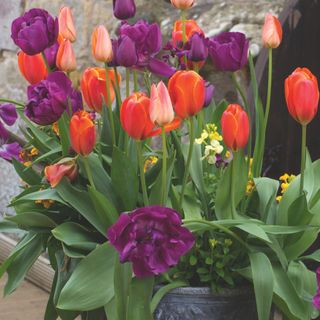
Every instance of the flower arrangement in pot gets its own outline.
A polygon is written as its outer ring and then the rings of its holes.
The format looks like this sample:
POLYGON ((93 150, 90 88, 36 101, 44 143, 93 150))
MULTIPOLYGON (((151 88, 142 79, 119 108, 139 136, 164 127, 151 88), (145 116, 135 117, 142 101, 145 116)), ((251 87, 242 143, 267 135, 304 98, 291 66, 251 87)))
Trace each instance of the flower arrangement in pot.
MULTIPOLYGON (((172 5, 181 11, 181 20, 175 22, 171 41, 163 47, 161 31, 157 24, 139 20, 133 24, 122 21, 117 38, 111 40, 105 26, 97 26, 92 35, 92 54, 101 66, 88 68, 83 72, 79 91, 69 78, 77 66, 73 44, 77 37, 70 8, 63 7, 57 19, 42 9, 32 9, 12 22, 12 38, 19 48, 18 62, 21 73, 29 83, 26 103, 2 98, 0 108, 1 157, 11 162, 23 182, 22 191, 10 204, 17 213, 0 222, 1 232, 16 229, 24 230, 25 234, 11 254, 0 267, 0 277, 7 271, 8 279, 4 291, 8 295, 17 288, 30 268, 41 254, 46 251, 55 274, 44 319, 74 319, 79 315, 84 319, 132 320, 169 319, 247 319, 249 313, 253 319, 269 320, 273 304, 281 311, 286 319, 309 319, 317 317, 320 306, 316 274, 304 264, 311 260, 320 261, 320 251, 305 253, 316 239, 320 228, 319 212, 320 200, 320 161, 312 162, 306 148, 306 127, 317 114, 319 95, 317 79, 307 68, 297 68, 286 80, 284 86, 289 113, 302 127, 301 174, 297 176, 285 174, 278 181, 261 175, 272 85, 272 51, 280 45, 282 37, 281 25, 275 16, 267 15, 262 35, 264 45, 269 51, 269 84, 266 104, 259 97, 253 61, 245 34, 228 32, 208 38, 194 20, 187 20, 186 15, 195 1, 171 0, 172 5), (213 100, 214 87, 201 76, 201 67, 210 59, 216 70, 230 73, 244 105, 213 100), (243 89, 237 81, 237 72, 248 64, 250 70, 255 106, 251 111, 243 89), (24 124, 22 139, 9 132, 8 126, 13 125, 18 116, 24 124), (121 80, 120 71, 125 73, 125 83, 121 80), (161 57, 160 50, 168 51, 161 57)), ((114 1, 114 14, 121 21, 135 16, 136 7, 133 0, 114 1)))

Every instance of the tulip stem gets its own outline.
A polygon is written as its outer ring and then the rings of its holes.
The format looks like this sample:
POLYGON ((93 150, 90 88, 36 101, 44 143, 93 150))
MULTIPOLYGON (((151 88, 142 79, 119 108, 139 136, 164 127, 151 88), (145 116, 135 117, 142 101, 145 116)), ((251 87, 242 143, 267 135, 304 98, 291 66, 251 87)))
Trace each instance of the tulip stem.
POLYGON ((268 50, 269 56, 268 75, 268 80, 267 97, 266 106, 264 122, 264 129, 266 133, 267 126, 270 110, 271 99, 272 85, 272 69, 273 65, 272 58, 272 48, 269 48, 269 52, 268 50))
MULTIPOLYGON (((186 18, 187 10, 182 9, 181 12, 182 29, 182 39, 183 45, 187 42, 186 27, 186 18)), ((188 69, 187 58, 186 54, 184 54, 184 57, 183 57, 186 69, 188 69)))
POLYGON ((106 77, 106 81, 107 99, 107 107, 109 115, 109 118, 111 130, 112 145, 114 146, 115 144, 116 139, 115 134, 115 130, 113 114, 111 100, 110 88, 109 69, 107 63, 105 63, 106 77))
POLYGON ((167 169, 167 154, 166 139, 166 135, 164 125, 162 128, 162 151, 163 149, 162 156, 162 192, 160 205, 165 206, 166 204, 166 191, 167 187, 166 183, 167 169))
POLYGON ((42 57, 45 65, 48 71, 49 74, 51 71, 51 69, 48 62, 46 57, 44 53, 45 52, 41 52, 42 57))
POLYGON ((236 181, 235 177, 237 173, 236 171, 236 167, 235 162, 237 161, 238 153, 239 152, 235 151, 233 153, 233 159, 231 163, 231 195, 230 193, 231 199, 231 209, 232 219, 234 219, 236 218, 236 214, 235 197, 235 181, 236 181))
POLYGON ((306 161, 306 141, 307 129, 307 125, 302 125, 302 133, 301 152, 301 168, 300 187, 300 194, 304 193, 303 192, 304 186, 304 180, 306 161))
POLYGON ((145 179, 144 166, 144 161, 142 153, 142 150, 141 141, 136 141, 137 153, 139 166, 140 172, 140 178, 143 196, 144 205, 147 206, 149 205, 149 201, 147 191, 146 183, 145 179))
POLYGON ((95 189, 95 187, 92 174, 91 170, 88 160, 89 159, 85 156, 83 156, 83 160, 87 176, 88 179, 91 186, 91 187, 95 189))
POLYGON ((129 97, 130 93, 130 69, 128 68, 126 68, 126 97, 129 97))
POLYGON ((16 106, 25 107, 25 105, 23 103, 15 101, 15 100, 3 98, 0 98, 0 102, 5 102, 15 104, 16 106))
POLYGON ((194 126, 193 119, 191 116, 189 119, 189 149, 188 156, 185 168, 183 180, 180 197, 179 204, 180 209, 182 210, 182 208, 184 196, 186 186, 189 175, 189 170, 192 158, 193 153, 194 141, 195 140, 194 133, 194 126))
POLYGON ((134 92, 138 92, 139 88, 138 83, 138 78, 137 71, 135 70, 133 70, 134 86, 134 92))

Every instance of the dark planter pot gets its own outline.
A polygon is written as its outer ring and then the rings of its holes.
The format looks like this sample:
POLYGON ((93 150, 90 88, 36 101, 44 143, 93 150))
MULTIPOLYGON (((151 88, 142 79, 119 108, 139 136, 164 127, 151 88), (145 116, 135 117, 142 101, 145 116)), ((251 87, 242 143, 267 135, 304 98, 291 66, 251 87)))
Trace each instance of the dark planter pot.
POLYGON ((212 294, 209 288, 204 288, 187 287, 183 288, 174 289, 163 298, 159 304, 155 312, 154 317, 155 320, 256 320, 258 319, 257 315, 254 292, 251 288, 246 288, 226 290, 218 294, 212 294))

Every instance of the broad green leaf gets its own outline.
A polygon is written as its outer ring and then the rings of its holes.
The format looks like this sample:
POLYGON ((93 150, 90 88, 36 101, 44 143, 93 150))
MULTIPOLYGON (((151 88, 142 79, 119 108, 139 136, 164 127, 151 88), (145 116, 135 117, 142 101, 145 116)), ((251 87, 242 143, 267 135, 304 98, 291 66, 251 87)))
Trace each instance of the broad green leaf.
POLYGON ((271 243, 271 240, 263 229, 263 228, 257 225, 253 224, 241 224, 236 226, 237 228, 242 230, 253 236, 258 238, 269 243, 271 243))
POLYGON ((15 169, 15 170, 21 179, 25 182, 30 185, 37 185, 41 183, 41 176, 37 173, 35 172, 31 166, 27 167, 25 165, 18 161, 14 159, 12 159, 12 163, 15 169))
POLYGON ((48 162, 49 160, 51 161, 55 161, 57 157, 53 157, 54 155, 59 154, 62 152, 61 146, 58 147, 43 154, 39 156, 35 159, 32 161, 33 165, 42 162, 40 161, 44 161, 48 162))
POLYGON ((268 225, 261 225, 260 227, 267 233, 277 235, 282 235, 299 233, 305 231, 311 230, 315 228, 316 227, 308 226, 309 225, 303 226, 286 226, 268 225))
POLYGON ((69 154, 70 144, 69 122, 69 116, 66 111, 63 114, 58 121, 59 132, 62 149, 63 156, 67 156, 69 154))
POLYGON ((76 310, 83 311, 94 310, 107 304, 114 297, 114 268, 115 250, 107 243, 99 246, 84 259, 79 264, 74 271, 71 277, 62 290, 60 296, 58 303, 58 308, 65 310, 76 310))
POLYGON ((34 212, 27 212, 25 213, 24 213, 9 217, 6 217, 7 220, 12 221, 24 229, 35 228, 54 228, 57 224, 51 219, 45 215, 40 213, 34 212))
POLYGON ((319 249, 315 251, 311 254, 304 256, 300 257, 299 260, 312 260, 318 262, 320 262, 320 249, 319 249))
POLYGON ((271 263, 269 259, 265 254, 260 252, 250 253, 249 255, 252 273, 252 277, 256 299, 257 308, 259 320, 269 320, 272 302, 274 281, 273 278, 273 272, 271 263))
POLYGON ((152 297, 153 291, 154 281, 154 277, 148 277, 146 278, 136 278, 132 279, 132 282, 130 288, 129 300, 127 316, 127 320, 153 320, 153 318, 150 305, 152 297))
POLYGON ((130 160, 125 153, 124 153, 119 149, 115 147, 113 151, 112 165, 111 178, 113 187, 121 201, 122 204, 121 209, 125 211, 129 211, 134 209, 137 205, 138 196, 139 192, 139 181, 138 176, 136 171, 132 165, 130 160))
POLYGON ((19 231, 20 231, 18 225, 11 221, 3 220, 1 221, 0 222, 0 233, 12 232, 13 233, 19 231))
POLYGON ((209 122, 212 123, 213 123, 218 126, 220 125, 220 121, 223 113, 226 109, 228 106, 228 104, 226 100, 222 100, 215 108, 213 112, 213 115, 209 122))
POLYGON ((67 246, 82 250, 92 251, 96 248, 97 244, 95 240, 94 234, 86 229, 81 225, 73 222, 66 222, 56 227, 56 228, 51 231, 54 237, 58 240, 66 244, 67 246))
POLYGON ((56 287, 57 277, 57 272, 55 272, 54 278, 53 280, 51 289, 49 299, 47 303, 46 309, 45 311, 44 320, 57 320, 57 319, 59 316, 55 307, 53 300, 54 291, 56 287))

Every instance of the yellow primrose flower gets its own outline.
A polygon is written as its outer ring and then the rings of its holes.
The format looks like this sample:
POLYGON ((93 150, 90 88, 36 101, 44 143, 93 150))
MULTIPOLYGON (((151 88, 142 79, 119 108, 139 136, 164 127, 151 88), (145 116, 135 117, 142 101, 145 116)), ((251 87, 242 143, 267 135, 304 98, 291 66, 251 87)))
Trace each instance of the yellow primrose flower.
POLYGON ((151 156, 147 158, 144 165, 144 172, 146 172, 153 166, 158 162, 158 158, 154 156, 151 156))
POLYGON ((37 148, 33 147, 30 151, 28 155, 31 157, 37 156, 39 154, 39 150, 37 148))
POLYGON ((203 130, 202 134, 201 132, 201 137, 197 139, 195 139, 195 143, 200 144, 200 145, 203 144, 208 137, 209 136, 207 131, 205 130, 203 130))
POLYGON ((279 202, 282 200, 282 195, 285 193, 289 186, 292 181, 294 180, 296 176, 294 175, 290 175, 286 173, 280 177, 279 180, 282 182, 280 186, 281 188, 280 193, 281 191, 281 195, 277 196, 276 200, 279 202))
POLYGON ((254 188, 254 181, 251 179, 249 180, 248 181, 246 189, 246 194, 249 195, 250 195, 252 191, 254 188))
POLYGON ((23 163, 25 165, 23 166, 30 167, 32 165, 32 161, 27 161, 23 163))
POLYGON ((51 207, 52 204, 54 204, 54 201, 52 200, 36 200, 35 203, 38 204, 42 204, 44 207, 45 208, 47 209, 51 207))

